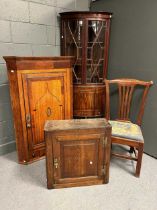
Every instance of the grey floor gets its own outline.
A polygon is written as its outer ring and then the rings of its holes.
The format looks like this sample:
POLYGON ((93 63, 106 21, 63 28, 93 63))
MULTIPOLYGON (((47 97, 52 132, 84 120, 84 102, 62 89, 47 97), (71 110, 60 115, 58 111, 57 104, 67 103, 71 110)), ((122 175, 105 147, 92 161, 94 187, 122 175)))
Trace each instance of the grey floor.
POLYGON ((16 152, 14 152, 0 157, 0 210, 157 210, 157 160, 145 154, 144 153, 141 177, 137 178, 133 176, 134 166, 131 161, 127 161, 115 159, 111 159, 110 176, 110 180, 109 184, 105 185, 59 189, 55 190, 47 190, 46 185, 45 160, 42 160, 27 166, 17 164, 16 152))

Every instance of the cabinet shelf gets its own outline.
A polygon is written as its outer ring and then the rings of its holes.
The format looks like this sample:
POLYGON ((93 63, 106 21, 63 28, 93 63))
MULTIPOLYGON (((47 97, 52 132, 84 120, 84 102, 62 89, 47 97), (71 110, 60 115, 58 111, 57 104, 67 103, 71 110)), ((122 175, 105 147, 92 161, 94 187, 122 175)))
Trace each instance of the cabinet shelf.
MULTIPOLYGON (((83 42, 72 42, 70 43, 65 43, 68 45, 75 44, 79 44, 83 42)), ((87 42, 88 45, 90 43, 91 44, 95 43, 104 44, 104 42, 87 42)))
MULTIPOLYGON (((86 64, 86 66, 92 66, 90 65, 95 66, 104 66, 101 64, 86 64)), ((75 64, 75 66, 82 66, 82 64, 75 64)))

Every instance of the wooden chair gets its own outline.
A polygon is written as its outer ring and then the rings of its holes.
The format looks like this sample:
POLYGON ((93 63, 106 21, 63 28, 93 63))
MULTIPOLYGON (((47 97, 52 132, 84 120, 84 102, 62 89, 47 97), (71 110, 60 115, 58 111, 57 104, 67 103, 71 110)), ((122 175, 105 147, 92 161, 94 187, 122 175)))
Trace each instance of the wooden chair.
POLYGON ((129 152, 135 154, 135 156, 128 155, 112 152, 112 155, 119 158, 129 159, 132 160, 137 161, 136 167, 136 171, 135 176, 139 178, 140 174, 142 159, 144 145, 144 141, 141 130, 140 126, 141 126, 142 119, 144 112, 145 103, 149 88, 153 83, 152 81, 147 82, 133 79, 116 79, 114 80, 105 80, 106 88, 106 118, 111 121, 109 121, 112 126, 112 143, 117 144, 130 146, 130 148, 129 152), (143 93, 142 94, 141 100, 139 106, 139 110, 137 118, 136 124, 132 123, 130 119, 130 112, 132 103, 132 99, 137 86, 142 86, 143 93), (115 120, 110 120, 110 85, 112 84, 118 88, 119 97, 118 98, 118 118, 115 120))

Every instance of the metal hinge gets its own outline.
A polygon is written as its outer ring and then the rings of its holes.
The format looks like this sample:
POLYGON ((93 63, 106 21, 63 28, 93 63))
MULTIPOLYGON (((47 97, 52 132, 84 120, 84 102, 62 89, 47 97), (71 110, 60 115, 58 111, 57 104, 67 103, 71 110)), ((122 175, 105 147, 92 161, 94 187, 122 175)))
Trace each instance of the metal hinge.
POLYGON ((54 158, 53 163, 54 166, 57 170, 58 166, 58 159, 56 158, 54 158))
POLYGON ((103 137, 103 147, 106 147, 107 143, 107 137, 103 137))
POLYGON ((26 127, 29 128, 31 127, 31 119, 30 114, 26 114, 26 127))
POLYGON ((103 165, 101 171, 102 171, 102 175, 105 175, 105 169, 106 169, 105 165, 103 165))

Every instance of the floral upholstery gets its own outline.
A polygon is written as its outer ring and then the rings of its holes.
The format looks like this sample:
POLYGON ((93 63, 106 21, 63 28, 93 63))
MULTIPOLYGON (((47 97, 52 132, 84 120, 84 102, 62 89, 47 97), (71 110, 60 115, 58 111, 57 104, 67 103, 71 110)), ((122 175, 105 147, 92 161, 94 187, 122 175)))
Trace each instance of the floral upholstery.
POLYGON ((130 122, 128 122, 114 121, 110 120, 109 123, 111 124, 112 128, 112 136, 118 137, 131 139, 133 140, 142 141, 144 140, 143 137, 140 127, 140 126, 137 125, 130 122))

